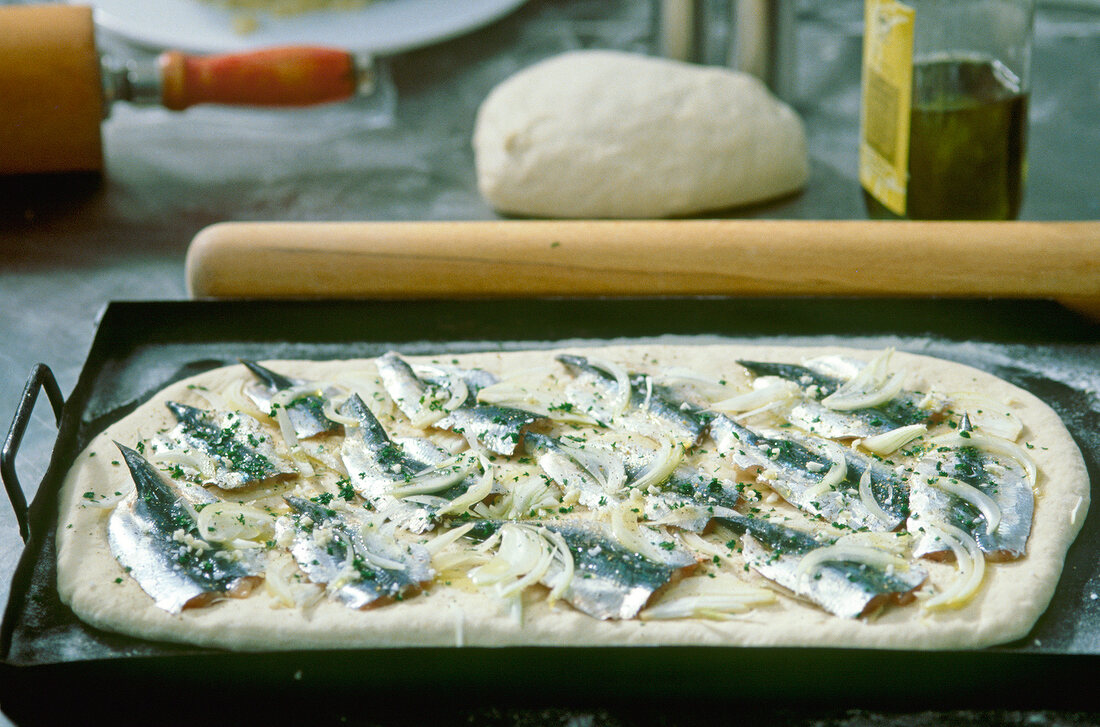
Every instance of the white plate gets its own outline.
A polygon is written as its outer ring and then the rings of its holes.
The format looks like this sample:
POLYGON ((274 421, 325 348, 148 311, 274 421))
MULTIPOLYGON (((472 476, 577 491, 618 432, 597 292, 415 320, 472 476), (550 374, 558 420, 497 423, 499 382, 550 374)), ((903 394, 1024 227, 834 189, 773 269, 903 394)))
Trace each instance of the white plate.
POLYGON ((70 0, 76 3, 93 6, 96 23, 100 28, 137 45, 156 50, 171 48, 196 53, 215 53, 278 45, 322 45, 381 55, 412 49, 457 36, 490 23, 523 4, 524 0, 379 0, 358 10, 313 12, 294 16, 255 15, 260 25, 255 31, 243 35, 234 31, 234 12, 195 0, 70 0))

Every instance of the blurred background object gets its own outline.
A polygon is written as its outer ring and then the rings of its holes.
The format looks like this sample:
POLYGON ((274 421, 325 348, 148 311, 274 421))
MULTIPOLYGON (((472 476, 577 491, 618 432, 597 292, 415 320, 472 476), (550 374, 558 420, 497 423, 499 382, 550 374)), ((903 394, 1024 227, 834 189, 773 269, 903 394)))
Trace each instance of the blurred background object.
POLYGON ((197 53, 227 52, 259 47, 298 44, 334 46, 372 55, 393 55, 456 37, 494 22, 522 5, 527 0, 466 0, 456 1, 424 0, 72 0, 94 7, 97 25, 107 33, 136 46, 156 50, 174 48, 197 53))
POLYGON ((246 106, 294 108, 350 100, 359 95, 371 95, 375 86, 372 59, 331 48, 292 46, 201 57, 171 50, 141 61, 98 54, 90 9, 81 6, 45 5, 0 7, 0 95, 6 102, 0 109, 0 174, 96 171, 103 166, 99 127, 115 102, 124 101, 140 105, 160 105, 175 111, 206 103, 246 106))
POLYGON ((776 96, 785 101, 792 101, 797 69, 796 3, 791 0, 658 0, 660 7, 658 17, 659 54, 672 59, 711 65, 724 65, 759 77, 776 96))
POLYGON ((956 0, 947 4, 936 0, 866 0, 860 147, 860 178, 869 215, 876 218, 939 219, 1016 219, 1026 179, 1028 111, 1032 34, 1035 0, 956 0))

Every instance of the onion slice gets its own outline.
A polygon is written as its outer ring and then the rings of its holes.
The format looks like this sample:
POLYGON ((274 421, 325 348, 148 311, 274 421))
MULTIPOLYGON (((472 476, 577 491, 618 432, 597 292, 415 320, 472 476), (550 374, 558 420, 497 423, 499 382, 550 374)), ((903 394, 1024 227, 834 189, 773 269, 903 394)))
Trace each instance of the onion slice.
POLYGON ((961 607, 971 599, 978 589, 984 577, 985 559, 976 541, 961 529, 944 522, 940 522, 934 525, 927 524, 922 527, 945 542, 956 556, 957 576, 943 592, 924 601, 923 607, 928 610, 935 610, 961 607))
POLYGON ((274 531, 274 523, 271 515, 257 508, 242 504, 226 501, 207 504, 197 509, 196 528, 204 540, 217 543, 231 543, 236 540, 258 540, 270 538, 274 531))
POLYGON ((713 403, 709 408, 726 413, 738 413, 751 411, 792 400, 798 396, 800 389, 796 383, 785 379, 777 378, 768 381, 771 377, 762 377, 754 382, 754 389, 713 403), (758 383, 765 384, 758 387, 758 383))
POLYGON ((299 441, 297 437, 285 406, 273 407, 278 425, 282 436, 287 447, 292 450, 296 448, 299 441))
POLYGON ((222 390, 221 395, 224 400, 223 410, 226 408, 247 414, 261 421, 268 417, 269 412, 261 410, 245 390, 246 385, 254 384, 254 379, 241 378, 235 379, 222 390))
POLYGON ((729 392, 732 388, 722 381, 705 376, 689 368, 683 367, 668 367, 660 369, 654 376, 656 384, 668 386, 690 386, 711 399, 721 396, 729 392))
MULTIPOLYGON (((640 498, 629 500, 618 506, 610 508, 610 523, 612 537, 628 550, 635 552, 655 562, 667 562, 669 552, 663 552, 646 537, 640 531, 638 519, 641 511, 640 498)), ((668 536, 665 541, 675 542, 675 538, 668 536)))
MULTIPOLYGON (((359 554, 368 563, 378 568, 393 571, 403 571, 407 570, 407 564, 401 561, 393 559, 385 555, 374 552, 365 547, 355 550, 355 554, 359 554)), ((364 530, 371 529, 369 524, 364 526, 364 530)), ((349 546, 349 554, 352 550, 349 546)))
POLYGON ((888 369, 889 359, 893 352, 892 347, 884 351, 873 359, 852 378, 831 394, 820 401, 823 405, 833 410, 844 411, 873 407, 885 403, 898 395, 903 387, 904 376, 899 372, 891 375, 888 369))
POLYGON ((450 514, 464 511, 483 500, 491 493, 494 482, 494 467, 484 456, 479 454, 478 459, 481 465, 483 472, 477 483, 472 486, 464 493, 439 509, 436 514, 439 515, 450 514))
POLYGON ((668 598, 642 611, 638 617, 642 620, 665 620, 687 618, 706 618, 718 620, 728 619, 737 614, 745 613, 758 605, 773 603, 777 598, 772 591, 745 583, 729 579, 720 590, 715 587, 714 591, 668 598))
POLYGON ((360 423, 358 419, 340 413, 336 401, 330 398, 324 398, 323 403, 322 412, 326 418, 333 422, 347 426, 359 426, 360 423))
POLYGON ((997 503, 990 497, 977 488, 953 478, 942 476, 930 480, 929 484, 936 488, 949 493, 969 503, 981 512, 984 519, 987 534, 992 534, 1000 523, 1002 515, 1001 510, 997 503))
POLYGON ((498 532, 500 536, 496 555, 487 563, 468 572, 470 579, 475 585, 491 588, 498 597, 508 599, 518 596, 525 588, 538 582, 552 565, 557 546, 547 541, 536 527, 507 522, 498 532))
POLYGON ((584 449, 560 442, 558 446, 579 464, 598 481, 604 491, 611 495, 615 495, 625 486, 627 478, 624 461, 614 453, 596 446, 584 449))
POLYGON ((555 545, 554 557, 561 562, 562 570, 554 582, 548 597, 548 601, 552 607, 564 595, 571 584, 575 573, 575 565, 573 557, 563 536, 559 533, 543 529, 543 535, 555 545))
POLYGON ((859 442, 860 446, 880 456, 887 456, 905 445, 927 433, 927 427, 920 423, 900 427, 877 435, 864 438, 859 442))
POLYGON ((862 473, 859 484, 859 493, 861 501, 866 508, 876 517, 881 521, 888 524, 894 520, 890 514, 885 511, 874 497, 871 488, 871 472, 869 467, 862 473))
POLYGON ((150 460, 156 464, 177 465, 191 468, 200 474, 205 481, 213 481, 215 477, 215 468, 210 458, 196 449, 181 450, 164 447, 156 447, 150 456, 150 460))
POLYGON ((847 462, 843 457, 838 461, 833 463, 828 471, 819 483, 805 492, 805 498, 813 498, 831 490, 846 478, 847 474, 847 462))
POLYGON ((447 530, 439 535, 435 536, 424 544, 425 549, 433 556, 435 555, 458 540, 473 528, 476 523, 470 522, 461 526, 447 530))
POLYGON ((908 562, 894 553, 869 546, 838 542, 838 543, 813 550, 799 560, 796 573, 800 586, 826 564, 832 562, 854 562, 868 565, 883 570, 904 570, 908 568, 908 562))
POLYGON ((640 473, 636 479, 629 483, 630 487, 640 490, 645 490, 652 486, 658 486, 666 482, 683 460, 685 453, 684 445, 672 439, 666 439, 659 443, 659 447, 653 454, 644 471, 640 473))
POLYGON ((620 416, 627 410, 631 399, 632 391, 628 373, 625 368, 618 364, 601 358, 588 357, 588 362, 592 365, 609 373, 616 380, 616 393, 610 404, 609 412, 613 418, 620 416))
POLYGON ((429 494, 441 491, 465 479, 478 466, 478 460, 473 457, 458 455, 426 469, 412 476, 403 484, 390 490, 390 494, 396 497, 406 497, 410 495, 429 494))
MULTIPOLYGON (((448 396, 447 400, 440 403, 444 411, 450 412, 464 404, 469 397, 469 390, 465 381, 458 372, 433 366, 413 365, 413 371, 420 378, 428 377, 444 380, 443 388, 448 396)), ((429 387, 438 387, 434 384, 428 384, 429 387)))

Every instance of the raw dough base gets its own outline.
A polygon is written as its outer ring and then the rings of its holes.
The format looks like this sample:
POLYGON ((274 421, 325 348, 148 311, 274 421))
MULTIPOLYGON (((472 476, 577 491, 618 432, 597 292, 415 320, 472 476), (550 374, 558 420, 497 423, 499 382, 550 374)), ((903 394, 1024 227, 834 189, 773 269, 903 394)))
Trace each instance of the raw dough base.
MULTIPOLYGON (((522 623, 517 623, 499 602, 477 592, 436 584, 424 593, 403 602, 358 612, 327 600, 302 611, 279 607, 262 588, 245 600, 230 599, 173 616, 159 609, 112 557, 105 534, 110 510, 88 505, 83 492, 110 493, 128 485, 128 474, 111 440, 132 444, 173 423, 163 403, 168 399, 206 405, 188 386, 199 383, 215 390, 243 372, 240 365, 216 370, 173 385, 95 438, 78 458, 63 485, 58 533, 58 585, 61 597, 81 619, 96 627, 145 638, 240 650, 469 645, 717 645, 865 647, 897 649, 945 649, 980 647, 1024 637, 1049 602, 1059 578, 1067 549, 1084 522, 1089 502, 1089 483, 1082 456, 1055 412, 1031 394, 983 372, 957 363, 897 352, 892 364, 907 373, 907 387, 920 390, 975 391, 1010 404, 1026 426, 1020 438, 1034 445, 1030 452, 1039 468, 1034 524, 1027 556, 1017 562, 989 564, 981 591, 963 609, 930 613, 915 605, 889 608, 876 618, 845 620, 786 597, 727 621, 697 620, 603 622, 560 604, 551 609, 539 594, 529 593, 522 623)), ((655 360, 663 366, 686 366, 702 373, 728 377, 739 375, 736 358, 798 362, 809 355, 837 352, 870 359, 871 351, 729 346, 653 346, 600 348, 599 355, 643 370, 655 360)), ((447 355, 464 366, 479 366, 495 372, 549 366, 553 351, 447 355)), ((373 370, 370 361, 334 362, 271 362, 280 373, 323 381, 340 367, 373 370)), ((954 567, 942 565, 944 577, 950 578, 954 567)))
POLYGON ((522 71, 495 87, 479 109, 473 139, 479 192, 500 212, 531 216, 575 218, 651 218, 690 214, 763 201, 800 190, 809 174, 804 128, 795 111, 772 96, 758 79, 736 71, 610 51, 585 51, 562 54, 522 71))

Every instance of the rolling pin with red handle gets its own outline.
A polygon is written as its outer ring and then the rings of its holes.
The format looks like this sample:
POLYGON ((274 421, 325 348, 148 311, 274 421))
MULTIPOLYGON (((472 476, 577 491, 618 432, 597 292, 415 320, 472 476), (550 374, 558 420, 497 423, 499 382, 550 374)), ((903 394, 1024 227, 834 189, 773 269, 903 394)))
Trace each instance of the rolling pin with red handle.
POLYGON ((313 298, 426 298, 555 295, 819 295, 1056 298, 1100 312, 1100 222, 961 222, 679 220, 671 221, 584 221, 223 223, 206 228, 193 239, 186 260, 187 284, 192 297, 313 298))
POLYGON ((91 8, 65 5, 22 5, 0 7, 0 140, 0 174, 99 170, 103 163, 100 124, 115 101, 162 105, 176 111, 201 103, 257 106, 298 107, 350 99, 371 89, 374 71, 367 60, 341 50, 312 47, 288 47, 212 56, 190 56, 174 50, 161 54, 155 64, 144 67, 134 61, 119 63, 97 54, 91 8))

